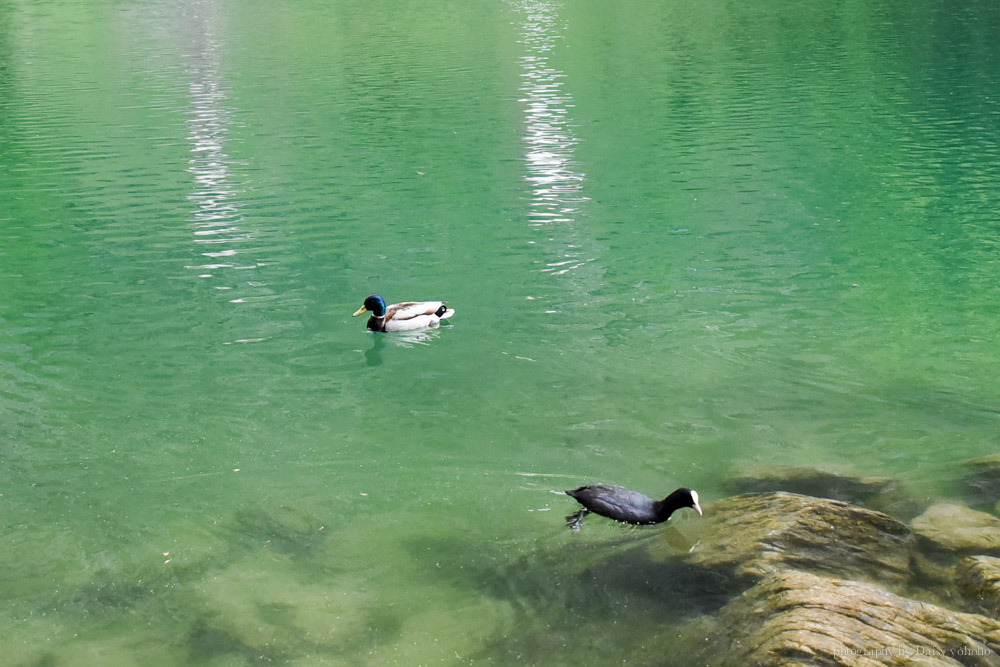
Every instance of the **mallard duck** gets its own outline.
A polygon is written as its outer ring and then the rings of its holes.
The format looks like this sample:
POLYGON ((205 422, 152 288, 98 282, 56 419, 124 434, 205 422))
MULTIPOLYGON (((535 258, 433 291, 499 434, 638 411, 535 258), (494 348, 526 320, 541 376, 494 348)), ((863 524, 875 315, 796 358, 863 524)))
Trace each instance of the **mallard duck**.
POLYGON ((426 328, 433 328, 439 326, 441 320, 454 316, 455 311, 446 307, 444 301, 406 302, 386 306, 384 299, 377 295, 371 295, 365 299, 363 306, 352 315, 356 317, 370 311, 371 315, 367 323, 367 328, 373 331, 384 332, 405 331, 426 328))

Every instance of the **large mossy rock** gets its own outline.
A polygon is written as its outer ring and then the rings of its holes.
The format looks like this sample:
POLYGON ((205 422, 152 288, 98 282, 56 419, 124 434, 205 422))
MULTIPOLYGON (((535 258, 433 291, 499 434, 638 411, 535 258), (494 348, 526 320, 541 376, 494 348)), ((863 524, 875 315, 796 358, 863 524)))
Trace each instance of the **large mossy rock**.
POLYGON ((697 540, 687 557, 688 562, 710 568, 718 568, 755 580, 786 568, 795 568, 839 577, 875 580, 892 585, 905 583, 910 577, 909 565, 913 539, 908 527, 888 515, 837 501, 787 493, 764 494, 737 496, 712 504, 701 523, 695 523, 697 540))
POLYGON ((730 645, 718 664, 784 667, 803 665, 826 665, 850 667, 933 665, 1000 666, 1000 621, 978 615, 950 611, 937 606, 900 597, 877 586, 851 581, 827 578, 799 571, 788 570, 767 577, 724 608, 719 615, 719 627, 730 632, 730 645))

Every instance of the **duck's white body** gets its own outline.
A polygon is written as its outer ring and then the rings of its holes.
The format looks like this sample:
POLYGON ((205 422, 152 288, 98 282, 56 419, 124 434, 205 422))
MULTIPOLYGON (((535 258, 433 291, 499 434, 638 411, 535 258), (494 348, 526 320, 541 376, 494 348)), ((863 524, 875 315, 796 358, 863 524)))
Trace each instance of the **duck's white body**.
POLYGON ((391 305, 387 307, 383 330, 388 332, 397 331, 404 331, 425 328, 433 328, 440 325, 441 320, 454 316, 455 311, 445 307, 445 301, 428 301, 426 302, 407 302, 391 305))
POLYGON ((442 320, 454 316, 455 311, 446 307, 446 301, 403 302, 386 306, 381 298, 374 295, 367 299, 361 309, 354 313, 354 317, 367 312, 372 312, 367 324, 368 330, 386 332, 406 331, 438 327, 442 320))

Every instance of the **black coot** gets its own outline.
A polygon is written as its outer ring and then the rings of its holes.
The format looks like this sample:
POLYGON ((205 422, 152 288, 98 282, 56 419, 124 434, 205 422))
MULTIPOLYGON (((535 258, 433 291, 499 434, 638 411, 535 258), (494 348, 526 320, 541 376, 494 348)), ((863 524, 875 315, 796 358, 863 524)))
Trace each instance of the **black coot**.
POLYGON ((679 488, 662 500, 655 500, 641 493, 623 487, 596 484, 584 486, 564 492, 584 505, 582 509, 566 518, 568 525, 577 533, 587 513, 593 513, 625 523, 639 525, 657 524, 668 520, 675 510, 686 507, 693 508, 702 516, 698 493, 688 488, 679 488))

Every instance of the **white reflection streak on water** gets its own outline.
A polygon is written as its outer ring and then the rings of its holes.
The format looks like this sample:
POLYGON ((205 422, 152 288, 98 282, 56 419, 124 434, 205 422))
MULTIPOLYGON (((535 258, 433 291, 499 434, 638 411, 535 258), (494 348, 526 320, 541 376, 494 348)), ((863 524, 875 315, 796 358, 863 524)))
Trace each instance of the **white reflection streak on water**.
MULTIPOLYGON (((194 187, 188 199, 196 204, 193 220, 195 243, 206 248, 200 253, 211 260, 207 263, 188 267, 205 272, 225 268, 253 268, 235 266, 230 259, 239 253, 233 245, 247 240, 251 236, 240 228, 241 215, 236 197, 241 191, 230 186, 230 159, 223 148, 230 120, 225 104, 226 95, 222 85, 219 42, 216 33, 219 20, 217 3, 211 0, 194 0, 185 9, 185 21, 190 41, 189 90, 191 105, 188 121, 188 138, 192 146, 187 170, 194 178, 194 187)), ((201 277, 210 278, 212 273, 202 273, 201 277)))
MULTIPOLYGON (((559 17, 553 3, 543 1, 528 2, 521 5, 524 16, 522 43, 527 47, 527 52, 521 59, 523 83, 522 88, 526 130, 526 179, 532 186, 531 209, 528 213, 532 226, 572 225, 586 198, 582 192, 586 175, 574 169, 574 150, 579 140, 573 135, 568 109, 573 108, 572 99, 563 89, 564 73, 550 66, 549 56, 560 37, 556 23, 559 17)), ((560 276, 586 263, 572 250, 563 254, 558 261, 549 262, 544 270, 560 276)))

